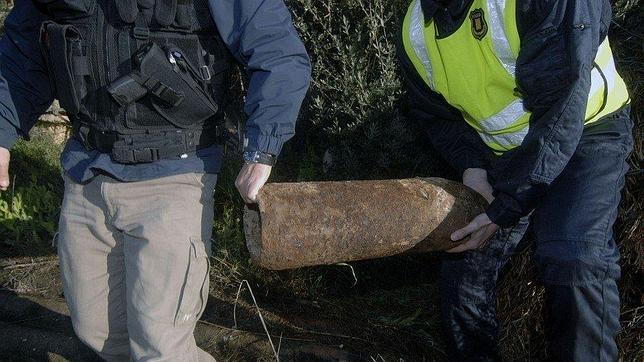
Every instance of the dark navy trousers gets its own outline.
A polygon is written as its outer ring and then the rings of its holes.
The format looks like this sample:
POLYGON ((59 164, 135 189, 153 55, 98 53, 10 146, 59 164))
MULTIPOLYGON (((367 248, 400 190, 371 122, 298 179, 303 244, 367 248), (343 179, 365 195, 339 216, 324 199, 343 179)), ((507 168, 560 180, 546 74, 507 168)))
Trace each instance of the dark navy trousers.
POLYGON ((626 160, 633 146, 632 125, 627 108, 586 127, 577 149, 564 171, 552 184, 547 194, 530 216, 523 219, 513 228, 500 230, 483 249, 446 257, 441 268, 441 301, 450 361, 489 361, 500 360, 497 343, 499 331, 495 308, 496 298, 496 285, 499 274, 531 224, 529 239, 535 242, 534 260, 538 269, 539 277, 545 288, 545 322, 550 359, 565 361, 617 361, 618 355, 615 336, 619 328, 619 296, 616 282, 620 278, 619 253, 613 238, 613 225, 617 216, 621 191, 628 166, 626 160))

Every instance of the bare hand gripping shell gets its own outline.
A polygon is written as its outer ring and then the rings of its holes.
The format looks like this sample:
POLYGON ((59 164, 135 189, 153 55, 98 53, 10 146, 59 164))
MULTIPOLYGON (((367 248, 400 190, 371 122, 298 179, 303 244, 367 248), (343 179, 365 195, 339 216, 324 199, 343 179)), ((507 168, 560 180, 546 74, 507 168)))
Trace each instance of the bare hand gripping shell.
POLYGON ((476 192, 460 183, 438 178, 415 178, 413 179, 362 181, 284 183, 267 184, 259 191, 257 204, 246 208, 244 214, 244 226, 247 245, 254 263, 268 269, 278 270, 384 257, 404 253, 414 253, 445 250, 459 245, 450 240, 450 233, 466 225, 473 218, 485 210, 486 200, 476 192))

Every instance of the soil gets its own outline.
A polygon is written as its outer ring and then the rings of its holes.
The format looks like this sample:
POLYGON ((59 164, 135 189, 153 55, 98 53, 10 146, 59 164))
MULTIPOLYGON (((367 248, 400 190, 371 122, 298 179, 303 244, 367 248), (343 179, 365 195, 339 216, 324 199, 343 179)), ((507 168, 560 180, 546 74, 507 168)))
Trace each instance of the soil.
MULTIPOLYGON (((438 314, 434 307, 427 305, 427 295, 434 295, 433 285, 416 283, 427 275, 410 279, 410 283, 386 285, 388 278, 383 278, 374 283, 368 278, 348 295, 334 295, 333 290, 319 300, 303 300, 296 297, 284 298, 283 294, 275 295, 255 284, 251 284, 274 345, 282 361, 364 361, 445 360, 439 342, 428 332, 436 328, 438 314)), ((61 287, 56 255, 35 256, 9 256, 0 258, 0 355, 1 361, 93 361, 99 358, 78 340, 73 331, 61 287)), ((275 357, 256 308, 245 284, 236 302, 237 288, 218 288, 216 280, 206 310, 195 331, 195 336, 199 346, 210 353, 219 361, 274 361, 275 357)), ((337 290, 347 291, 347 285, 339 285, 337 290)), ((345 273, 344 268, 326 272, 345 273)), ((339 276, 340 281, 347 278, 339 276)))

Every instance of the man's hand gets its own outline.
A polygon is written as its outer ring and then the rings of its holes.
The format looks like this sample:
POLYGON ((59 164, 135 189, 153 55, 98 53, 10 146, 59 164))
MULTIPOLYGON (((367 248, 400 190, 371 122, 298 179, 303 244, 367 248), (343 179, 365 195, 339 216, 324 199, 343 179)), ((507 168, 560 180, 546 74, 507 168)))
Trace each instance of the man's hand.
POLYGON ((469 168, 464 171, 463 176, 463 184, 471 188, 481 194, 490 204, 493 200, 493 187, 489 184, 487 176, 487 172, 485 169, 475 168, 469 168))
POLYGON ((9 169, 10 153, 8 149, 0 147, 0 191, 7 191, 10 184, 9 169))
POLYGON ((258 163, 246 163, 242 168, 235 182, 235 186, 246 203, 255 203, 258 192, 268 179, 272 170, 272 166, 258 163))
POLYGON ((451 238, 452 241, 457 241, 469 236, 469 240, 463 244, 451 249, 447 250, 447 252, 452 253, 462 252, 468 250, 479 249, 485 246, 487 242, 496 232, 499 228, 499 226, 493 223, 485 213, 482 213, 474 218, 467 226, 452 233, 451 238))
MULTIPOLYGON (((491 222, 487 214, 483 213, 474 218, 467 226, 452 233, 451 238, 452 241, 458 241, 469 236, 469 239, 463 244, 451 249, 446 251, 452 253, 462 252, 468 250, 483 248, 487 242, 496 232, 499 228, 499 226, 491 222)), ((480 194, 490 203, 494 200, 493 189, 488 180, 486 170, 478 168, 467 168, 463 174, 463 184, 471 188, 480 194)))

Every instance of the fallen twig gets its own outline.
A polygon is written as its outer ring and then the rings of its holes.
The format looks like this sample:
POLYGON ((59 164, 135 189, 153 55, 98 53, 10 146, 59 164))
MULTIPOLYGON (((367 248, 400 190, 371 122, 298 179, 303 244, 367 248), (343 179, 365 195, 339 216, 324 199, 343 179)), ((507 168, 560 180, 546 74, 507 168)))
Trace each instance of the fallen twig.
POLYGON ((279 355, 275 347, 262 314, 250 285, 248 281, 244 279, 240 283, 235 301, 233 308, 234 328, 238 327, 237 326, 236 311, 237 304, 239 299, 243 284, 246 283, 254 304, 257 310, 258 315, 268 338, 271 347, 274 353, 277 362, 279 362, 279 355))
POLYGON ((312 334, 325 336, 332 337, 347 339, 351 339, 373 344, 373 341, 371 341, 358 337, 351 336, 347 335, 330 333, 326 332, 322 332, 311 330, 306 329, 302 327, 294 326, 290 326, 302 332, 312 334))
MULTIPOLYGON (((198 323, 200 323, 211 326, 231 331, 234 331, 248 333, 256 335, 265 335, 265 333, 237 328, 232 328, 222 325, 210 322, 199 320, 198 323)), ((317 342, 313 339, 305 338, 287 337, 272 335, 270 336, 276 338, 280 338, 286 340, 298 341, 311 342, 317 342)))
POLYGON ((350 265, 350 264, 342 262, 343 263, 336 263, 336 265, 340 266, 344 266, 348 267, 351 271, 354 281, 351 287, 353 287, 358 284, 358 279, 355 273, 354 267, 350 265))
POLYGON ((28 267, 47 264, 57 264, 59 260, 48 260, 46 261, 39 261, 27 263, 12 264, 4 265, 3 264, 2 269, 6 270, 10 270, 28 267))

